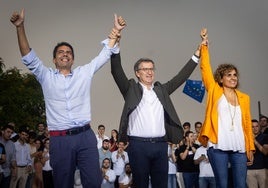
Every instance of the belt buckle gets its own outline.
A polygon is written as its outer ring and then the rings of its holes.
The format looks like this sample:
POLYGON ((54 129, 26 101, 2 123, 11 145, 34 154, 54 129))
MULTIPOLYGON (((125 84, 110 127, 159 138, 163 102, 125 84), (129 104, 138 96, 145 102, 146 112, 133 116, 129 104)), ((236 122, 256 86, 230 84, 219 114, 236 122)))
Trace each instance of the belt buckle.
POLYGON ((66 131, 66 135, 71 135, 69 136, 77 134, 77 130, 75 129, 70 129, 66 131))
POLYGON ((149 138, 149 142, 153 143, 157 142, 153 139, 155 138, 149 138))
POLYGON ((66 135, 75 135, 85 131, 89 129, 90 128, 89 124, 87 124, 81 127, 77 127, 66 130, 66 135))

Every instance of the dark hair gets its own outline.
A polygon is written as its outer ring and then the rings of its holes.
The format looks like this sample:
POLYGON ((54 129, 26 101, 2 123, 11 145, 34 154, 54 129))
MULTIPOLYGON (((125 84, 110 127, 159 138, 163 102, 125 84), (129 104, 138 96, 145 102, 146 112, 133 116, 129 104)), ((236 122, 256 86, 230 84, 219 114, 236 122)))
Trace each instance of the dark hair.
POLYGON ((102 162, 102 163, 106 160, 108 160, 110 162, 112 161, 108 158, 104 158, 102 162))
POLYGON ((37 135, 37 133, 33 131, 29 131, 29 139, 36 139, 37 135))
POLYGON ((110 142, 109 141, 108 139, 104 139, 102 142, 102 143, 106 142, 110 142))
POLYGON ((46 128, 47 126, 45 123, 41 122, 40 122, 36 124, 36 128, 37 127, 41 124, 46 128))
POLYGON ((42 139, 38 138, 36 138, 34 142, 39 141, 40 141, 40 148, 36 151, 43 151, 44 149, 44 144, 42 139))
POLYGON ((253 122, 258 123, 258 120, 256 119, 252 119, 251 122, 253 123, 255 123, 253 122))
POLYGON ((183 122, 183 127, 187 126, 191 127, 191 126, 190 122, 185 122, 184 124, 183 122))
POLYGON ((47 138, 46 138, 43 140, 43 144, 44 144, 51 139, 47 138))
MULTIPOLYGON (((220 86, 222 87, 223 86, 221 80, 225 74, 231 72, 229 71, 235 70, 237 77, 239 77, 239 73, 237 67, 231 64, 221 64, 221 66, 220 64, 214 73, 214 79, 219 85, 220 86)), ((239 84, 238 79, 237 84, 236 88, 237 88, 239 84)))
POLYGON ((14 126, 7 124, 8 125, 4 125, 2 129, 3 131, 7 129, 12 129, 10 130, 14 131, 14 126))
POLYGON ((185 136, 186 137, 188 137, 190 133, 194 133, 191 131, 186 131, 185 136))
POLYGON ((130 163, 126 163, 125 166, 126 169, 126 166, 130 166, 131 168, 130 163))
POLYGON ((263 115, 261 115, 259 119, 260 120, 264 118, 268 121, 268 117, 263 115))
POLYGON ((54 48, 53 53, 53 58, 56 58, 56 54, 59 47, 64 46, 66 46, 70 48, 72 52, 72 56, 74 60, 74 51, 72 46, 70 46, 72 45, 66 42, 60 42, 58 43, 57 44, 54 48))
POLYGON ((195 126, 196 128, 197 124, 201 124, 202 127, 202 123, 198 121, 196 123, 195 121, 195 126))
POLYGON ((105 126, 101 124, 98 126, 98 129, 102 128, 101 127, 105 128, 105 126))
MULTIPOLYGON (((118 141, 118 136, 119 134, 117 130, 115 129, 111 130, 115 132, 116 132, 116 138, 118 141)), ((113 135, 111 133, 111 138, 109 139, 114 141, 113 135)))
POLYGON ((28 134, 29 132, 27 128, 27 126, 22 126, 20 127, 18 132, 20 133, 24 132, 28 134))
POLYGON ((139 70, 139 65, 143 62, 151 62, 154 66, 155 68, 155 63, 153 62, 154 61, 148 58, 140 58, 134 65, 134 72, 135 72, 139 70))

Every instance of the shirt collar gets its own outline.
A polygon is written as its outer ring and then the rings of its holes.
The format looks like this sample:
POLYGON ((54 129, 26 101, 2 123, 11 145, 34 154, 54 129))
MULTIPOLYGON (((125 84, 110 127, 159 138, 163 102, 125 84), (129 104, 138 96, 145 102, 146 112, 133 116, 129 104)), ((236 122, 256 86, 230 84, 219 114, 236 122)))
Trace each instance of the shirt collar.
MULTIPOLYGON (((147 86, 146 86, 140 82, 138 83, 142 86, 143 90, 147 89, 148 90, 147 86)), ((152 84, 150 90, 153 90, 154 86, 154 84, 152 84)))
MULTIPOLYGON (((55 69, 54 72, 54 74, 61 74, 59 70, 60 69, 55 69)), ((68 75, 68 76, 72 76, 73 75, 73 71, 71 69, 71 71, 68 75)))

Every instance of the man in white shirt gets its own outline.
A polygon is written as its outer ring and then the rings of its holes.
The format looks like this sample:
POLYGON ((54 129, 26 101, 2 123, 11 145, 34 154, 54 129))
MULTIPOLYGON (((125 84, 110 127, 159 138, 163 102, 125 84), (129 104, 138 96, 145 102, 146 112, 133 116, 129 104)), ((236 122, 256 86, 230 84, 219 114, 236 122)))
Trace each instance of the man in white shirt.
POLYGON ((110 169, 110 166, 111 162, 109 158, 105 158, 103 161, 101 171, 102 171, 102 175, 103 179, 102 181, 101 188, 114 188, 114 183, 116 178, 116 174, 115 174, 114 170, 110 169))
POLYGON ((18 183, 18 187, 21 188, 25 188, 25 187, 29 173, 32 169, 32 160, 30 156, 30 148, 29 144, 26 143, 28 136, 28 132, 26 128, 22 127, 21 127, 19 131, 19 139, 13 144, 15 144, 16 156, 16 164, 17 162, 16 171, 17 175, 11 177, 10 188, 16 188, 18 183))
POLYGON ((129 163, 129 159, 128 154, 125 150, 124 152, 125 143, 123 142, 119 142, 118 145, 118 150, 117 150, 113 152, 112 153, 113 170, 114 170, 116 175, 115 188, 118 188, 119 186, 118 179, 120 175, 124 172, 125 164, 128 163, 129 163))
POLYGON ((98 128, 98 133, 96 135, 97 143, 97 147, 99 150, 102 146, 102 144, 103 140, 108 139, 109 141, 109 137, 105 135, 105 126, 103 125, 99 125, 98 128))
POLYGON ((129 163, 128 162, 125 166, 124 173, 120 175, 119 180, 118 178, 119 186, 121 188, 121 187, 126 188, 131 188, 133 182, 132 181, 132 173, 131 168, 129 163))
POLYGON ((199 187, 202 188, 208 188, 206 187, 212 188, 216 188, 216 182, 215 180, 213 171, 207 156, 207 148, 206 148, 202 146, 196 150, 194 157, 194 163, 199 165, 200 172, 199 173, 199 187))
MULTIPOLYGON (((125 102, 120 122, 119 131, 119 141, 125 142, 129 141, 128 151, 130 159, 130 163, 133 174, 133 182, 136 187, 148 187, 149 177, 151 177, 152 187, 155 188, 167 188, 168 172, 167 141, 176 144, 183 138, 183 132, 180 121, 170 97, 173 92, 186 81, 196 67, 199 60, 200 51, 199 48, 185 66, 171 79, 167 82, 163 84, 155 80, 155 66, 154 61, 148 58, 142 58, 137 61, 134 66, 134 71, 138 81, 132 78, 129 79, 126 75, 122 67, 120 54, 113 54, 111 57, 111 71, 114 79, 123 97, 125 102)), ((172 62, 162 62, 168 64, 172 62)))

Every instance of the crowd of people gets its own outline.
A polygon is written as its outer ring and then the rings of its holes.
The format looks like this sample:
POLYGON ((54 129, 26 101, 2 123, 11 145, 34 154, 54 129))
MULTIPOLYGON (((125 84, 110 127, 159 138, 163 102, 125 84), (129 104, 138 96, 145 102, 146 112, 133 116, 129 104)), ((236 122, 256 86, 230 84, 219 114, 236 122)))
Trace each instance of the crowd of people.
MULTIPOLYGON (((53 170, 50 165, 49 144, 50 136, 48 133, 47 126, 43 123, 39 123, 34 130, 29 130, 29 127, 20 126, 18 133, 15 132, 16 128, 14 123, 10 123, 2 127, 1 126, 0 147, 1 147, 0 184, 0 188, 54 188, 53 174, 53 170)), ((127 152, 126 153, 127 144, 123 142, 118 142, 118 135, 113 132, 117 130, 112 130, 111 138, 104 135, 105 129, 105 125, 99 125, 98 132, 96 138, 100 144, 99 153, 100 168, 102 175, 102 180, 101 187, 106 188, 116 187, 125 188, 131 187, 132 183, 132 175, 127 152)), ((82 187, 80 178, 80 169, 76 168, 79 173, 74 176, 74 187, 82 187)))
MULTIPOLYGON (((49 143, 50 137, 45 123, 38 123, 35 130, 31 130, 27 127, 16 127, 14 123, 10 123, 1 127, 0 146, 1 150, 0 181, 0 187, 7 188, 14 188, 18 187, 25 188, 53 188, 54 186, 52 175, 53 170, 49 163, 50 159, 49 154, 49 143), (14 131, 18 128, 18 132, 14 131)), ((195 122, 193 128, 190 122, 183 123, 184 139, 176 144, 172 143, 168 143, 168 149, 166 153, 168 160, 168 181, 167 188, 216 188, 216 181, 208 155, 207 150, 198 140, 202 126, 202 122, 195 122)), ((130 188, 135 187, 133 184, 133 177, 128 155, 128 143, 118 141, 118 131, 113 129, 110 136, 105 135, 105 125, 99 125, 95 135, 98 142, 97 141, 99 156, 99 168, 101 169, 102 177, 101 188, 130 188)), ((254 142, 256 149, 254 156, 254 161, 247 161, 247 170, 246 183, 248 187, 258 187, 263 188, 267 187, 268 183, 267 175, 268 171, 268 136, 267 132, 268 128, 268 118, 262 115, 259 120, 252 118, 252 128, 254 136, 254 142)), ((234 187, 233 182, 232 167, 229 163, 228 169, 229 173, 227 179, 228 187, 234 187)), ((74 180, 74 188, 82 188, 80 173, 75 173, 74 180)), ((148 187, 152 187, 151 181, 149 177, 148 187)), ((80 172, 77 167, 76 171, 80 172)))
POLYGON ((127 188, 131 187, 140 188, 150 187, 155 188, 194 188, 217 187, 222 188, 233 187, 238 188, 257 187, 261 184, 267 186, 267 155, 268 151, 267 132, 267 117, 261 117, 259 122, 251 117, 249 95, 238 90, 239 82, 239 73, 237 67, 231 64, 220 64, 213 74, 210 62, 208 34, 207 29, 201 29, 201 41, 192 56, 177 74, 171 79, 163 84, 155 80, 155 62, 148 58, 140 58, 134 65, 134 71, 137 81, 133 78, 128 78, 123 69, 119 45, 121 41, 121 32, 126 26, 125 20, 120 16, 114 15, 114 25, 107 39, 102 42, 103 48, 97 57, 85 65, 72 69, 74 62, 74 49, 68 42, 60 42, 53 49, 53 59, 56 69, 46 67, 29 44, 24 27, 24 10, 12 14, 10 20, 16 28, 18 43, 24 65, 31 71, 42 86, 46 107, 46 125, 42 123, 38 125, 38 133, 33 130, 27 130, 25 126, 20 126, 16 136, 11 135, 14 131, 14 123, 3 127, 1 139, 1 187, 20 188, 30 187, 69 188, 75 187, 92 188, 127 188), (105 125, 99 125, 96 133, 92 130, 91 119, 90 89, 93 76, 110 58, 111 62, 111 73, 125 102, 123 108, 119 128, 111 130, 111 137, 105 135, 105 125), (184 83, 199 64, 204 85, 207 92, 207 101, 204 122, 195 122, 194 131, 189 121, 182 124, 173 104, 170 95, 184 83))

